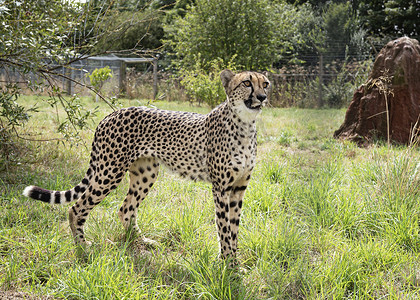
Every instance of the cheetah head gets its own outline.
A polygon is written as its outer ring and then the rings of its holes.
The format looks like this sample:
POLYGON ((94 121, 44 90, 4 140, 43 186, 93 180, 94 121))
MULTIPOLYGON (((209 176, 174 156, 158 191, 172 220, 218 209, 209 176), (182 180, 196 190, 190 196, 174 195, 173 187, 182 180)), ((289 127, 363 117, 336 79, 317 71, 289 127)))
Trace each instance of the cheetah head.
POLYGON ((267 102, 267 95, 270 83, 266 76, 260 73, 247 71, 236 74, 227 69, 221 72, 221 78, 228 100, 227 100, 233 111, 242 120, 246 122, 253 121, 261 111, 261 109, 267 102))

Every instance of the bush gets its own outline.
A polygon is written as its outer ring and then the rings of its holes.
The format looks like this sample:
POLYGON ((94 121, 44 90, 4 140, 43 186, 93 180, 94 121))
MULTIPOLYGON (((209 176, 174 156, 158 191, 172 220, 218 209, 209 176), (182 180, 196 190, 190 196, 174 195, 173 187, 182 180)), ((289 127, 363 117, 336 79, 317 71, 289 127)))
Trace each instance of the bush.
POLYGON ((16 135, 16 128, 24 125, 28 121, 30 113, 36 111, 36 108, 31 108, 27 109, 17 103, 16 101, 19 95, 20 88, 15 84, 10 84, 1 89, 0 96, 0 161, 3 156, 7 162, 10 153, 15 150, 14 144, 12 141, 12 137, 16 135))
POLYGON ((348 105, 352 99, 354 91, 362 84, 366 81, 369 70, 370 62, 366 61, 367 62, 357 62, 345 63, 341 66, 334 65, 330 68, 332 72, 337 73, 337 76, 327 84, 323 85, 323 90, 325 99, 325 105, 331 108, 339 108, 344 107, 348 105))
POLYGON ((106 66, 106 67, 98 69, 96 69, 89 75, 88 76, 90 80, 92 86, 99 90, 100 90, 103 85, 105 81, 113 77, 113 73, 109 66, 106 66))
MULTIPOLYGON (((220 79, 220 74, 223 69, 223 63, 221 59, 216 59, 210 62, 207 66, 203 66, 200 62, 200 59, 197 59, 194 68, 190 69, 183 69, 179 72, 184 75, 181 80, 181 85, 183 85, 186 90, 187 95, 191 97, 200 104, 204 103, 212 107, 214 107, 225 100, 226 98, 225 92, 220 79), (204 71, 206 69, 210 70, 208 72, 204 71)), ((235 67, 233 63, 229 63, 227 68, 235 72, 235 67)))
MULTIPOLYGON (((113 77, 113 73, 109 66, 105 66, 107 67, 96 69, 89 75, 88 76, 90 80, 91 85, 95 88, 97 92, 101 92, 101 90, 106 80, 107 80, 113 77)), ((96 99, 97 102, 99 97, 99 96, 95 93, 96 99)))
POLYGON ((85 29, 85 20, 88 16, 92 16, 89 6, 79 3, 72 3, 68 1, 53 0, 49 1, 2 1, 0 9, 0 21, 2 25, 0 29, 0 67, 5 84, 1 86, 0 97, 0 160, 8 161, 8 154, 18 148, 16 141, 19 136, 18 128, 23 127, 35 108, 25 108, 16 101, 21 94, 27 89, 34 94, 48 94, 49 98, 42 99, 57 110, 62 108, 67 115, 58 127, 59 132, 65 134, 65 138, 77 135, 76 131, 84 126, 92 113, 83 108, 76 95, 67 98, 59 83, 59 79, 70 79, 62 72, 62 68, 68 68, 71 63, 80 59, 84 56, 79 52, 86 53, 92 46, 93 41, 92 36, 88 36, 90 31, 85 29))
POLYGON ((325 103, 327 107, 334 108, 340 108, 344 106, 351 100, 353 92, 353 86, 352 82, 347 79, 347 73, 342 71, 327 85, 323 86, 325 94, 325 103))
POLYGON ((266 69, 270 68, 275 58, 277 40, 276 36, 278 29, 274 24, 275 17, 271 2, 267 0, 245 0, 241 1, 221 0, 210 1, 206 0, 197 0, 193 6, 184 17, 178 17, 172 25, 168 25, 165 29, 169 39, 166 43, 172 47, 181 66, 185 68, 193 68, 198 58, 204 66, 210 67, 212 61, 219 58, 225 65, 232 60, 243 69, 266 69))

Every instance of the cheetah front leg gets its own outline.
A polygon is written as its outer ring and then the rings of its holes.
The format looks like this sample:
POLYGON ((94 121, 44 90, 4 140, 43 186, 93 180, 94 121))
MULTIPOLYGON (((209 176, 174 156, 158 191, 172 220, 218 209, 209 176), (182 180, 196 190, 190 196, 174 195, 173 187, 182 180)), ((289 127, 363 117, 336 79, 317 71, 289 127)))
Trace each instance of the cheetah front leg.
POLYGON ((244 194, 248 184, 249 180, 244 180, 237 183, 233 186, 230 194, 229 211, 229 218, 231 229, 230 234, 231 232, 231 241, 232 253, 234 256, 236 255, 238 238, 238 233, 242 207, 244 194))
POLYGON ((222 258, 225 259, 232 256, 232 244, 231 225, 229 217, 229 192, 224 190, 220 190, 213 187, 213 196, 215 204, 216 223, 217 227, 220 246, 220 253, 222 258))
POLYGON ((234 186, 222 191, 213 188, 213 195, 215 203, 216 221, 220 246, 221 256, 225 259, 229 257, 235 259, 236 257, 238 234, 243 199, 249 180, 249 176, 246 180, 242 180, 236 183, 234 186))

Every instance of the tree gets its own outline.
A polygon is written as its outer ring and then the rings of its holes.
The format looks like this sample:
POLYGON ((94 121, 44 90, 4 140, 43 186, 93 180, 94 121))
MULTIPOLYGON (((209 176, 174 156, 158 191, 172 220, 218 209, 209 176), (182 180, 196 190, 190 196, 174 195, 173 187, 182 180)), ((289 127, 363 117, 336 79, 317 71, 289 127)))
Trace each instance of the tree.
POLYGON ((362 27, 359 19, 352 9, 350 3, 334 3, 332 2, 324 6, 322 10, 311 12, 311 9, 307 9, 304 20, 299 30, 302 35, 301 49, 298 57, 309 62, 313 61, 318 62, 319 56, 322 54, 326 64, 336 60, 343 61, 349 56, 362 60, 366 57, 368 50, 366 39, 366 30, 362 27))
POLYGON ((276 30, 277 45, 276 49, 279 56, 279 61, 274 65, 278 67, 291 63, 298 63, 313 64, 318 63, 320 54, 323 55, 327 62, 345 59, 347 54, 360 59, 365 59, 368 49, 366 41, 366 30, 362 27, 359 19, 348 2, 337 1, 324 4, 318 3, 319 9, 307 2, 301 5, 294 5, 279 1, 279 3, 273 5, 275 13, 274 21, 276 30))
POLYGON ((142 55, 146 53, 155 54, 156 50, 162 46, 161 40, 163 37, 163 30, 160 19, 160 12, 157 10, 135 11, 125 11, 111 10, 109 16, 106 17, 100 25, 100 31, 106 31, 107 33, 101 40, 97 42, 95 46, 92 50, 96 53, 115 51, 125 52, 131 54, 134 52, 142 55))
POLYGON ((328 56, 329 60, 339 59, 343 60, 346 56, 346 52, 351 44, 352 37, 356 31, 358 23, 356 18, 352 11, 349 3, 338 3, 340 4, 330 3, 322 15, 323 27, 325 35, 325 46, 324 44, 325 54, 328 56))
POLYGON ((316 50, 314 47, 314 40, 318 41, 320 39, 321 27, 321 17, 315 12, 311 5, 305 4, 297 6, 281 2, 275 5, 274 8, 275 15, 274 22, 276 30, 276 35, 277 41, 276 50, 278 54, 278 60, 274 66, 280 67, 286 64, 295 64, 307 62, 309 58, 316 50))
POLYGON ((312 7, 319 8, 323 6, 331 0, 288 0, 285 2, 288 2, 290 4, 297 5, 310 4, 312 7))
POLYGON ((209 62, 219 58, 226 64, 235 57, 234 63, 238 66, 248 69, 269 69, 275 59, 275 53, 276 40, 274 31, 278 29, 274 27, 272 6, 268 0, 244 0, 240 1, 222 0, 209 1, 205 0, 197 0, 195 4, 186 14, 184 18, 178 17, 173 24, 165 27, 168 38, 167 45, 173 49, 177 61, 183 66, 194 66, 197 59, 201 60, 201 65, 205 66, 209 62))
POLYGON ((18 1, 9 0, 2 2, 0 8, 0 20, 2 24, 0 31, 0 69, 6 71, 5 83, 1 88, 0 99, 0 154, 7 154, 11 138, 17 134, 16 128, 23 125, 28 119, 33 109, 29 110, 24 108, 15 101, 21 93, 22 85, 26 85, 35 92, 47 88, 51 97, 48 100, 51 105, 61 105, 65 106, 68 118, 64 122, 60 128, 65 131, 64 123, 68 122, 74 126, 83 126, 91 112, 78 109, 77 98, 63 98, 55 84, 55 76, 65 76, 55 71, 61 66, 65 66, 82 55, 85 37, 80 32, 81 21, 77 21, 85 12, 82 6, 69 4, 60 0, 36 1, 18 1), (19 79, 8 75, 19 73, 19 79), (38 77, 29 79, 30 74, 38 77))
MULTIPOLYGON (((91 74, 88 75, 91 84, 96 90, 97 91, 101 92, 103 86, 107 80, 113 77, 113 73, 109 66, 105 66, 107 67, 100 68, 93 70, 91 74)), ((97 93, 94 101, 98 102, 99 97, 97 93)))
POLYGON ((369 34, 382 37, 388 40, 406 35, 412 38, 420 39, 420 30, 418 26, 418 21, 420 18, 420 6, 417 1, 407 0, 396 1, 394 0, 374 0, 372 1, 360 1, 358 9, 361 17, 365 26, 369 30, 369 34))
MULTIPOLYGON (((85 126, 94 112, 84 109, 77 95, 66 97, 56 82, 57 78, 71 79, 61 72, 63 67, 68 67, 71 63, 84 58, 92 52, 93 46, 106 36, 105 29, 99 25, 109 12, 108 6, 94 7, 106 1, 94 1, 85 3, 59 0, 24 0, 20 1, 6 0, 0 3, 0 21, 2 25, 0 29, 0 69, 4 71, 5 77, 0 93, 0 155, 7 155, 10 150, 9 146, 18 134, 17 128, 24 125, 29 118, 34 109, 27 109, 16 102, 24 86, 30 88, 35 93, 43 91, 48 92, 49 97, 45 99, 51 106, 63 108, 67 116, 58 127, 58 131, 62 132, 65 137, 72 138, 77 130, 85 126), (13 74, 20 74, 16 78, 13 74)), ((103 96, 102 100, 106 101, 112 106, 103 96)), ((79 81, 78 84, 85 85, 79 81)))

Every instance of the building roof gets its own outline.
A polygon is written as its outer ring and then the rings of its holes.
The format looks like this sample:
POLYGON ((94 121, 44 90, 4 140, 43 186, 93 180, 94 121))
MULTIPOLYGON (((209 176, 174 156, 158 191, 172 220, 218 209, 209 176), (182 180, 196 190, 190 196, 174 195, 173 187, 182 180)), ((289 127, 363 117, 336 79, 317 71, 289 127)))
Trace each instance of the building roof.
POLYGON ((87 57, 88 60, 110 61, 121 61, 127 63, 135 64, 136 63, 152 62, 157 59, 155 58, 138 58, 124 57, 120 57, 113 55, 109 55, 111 56, 95 56, 87 57))

